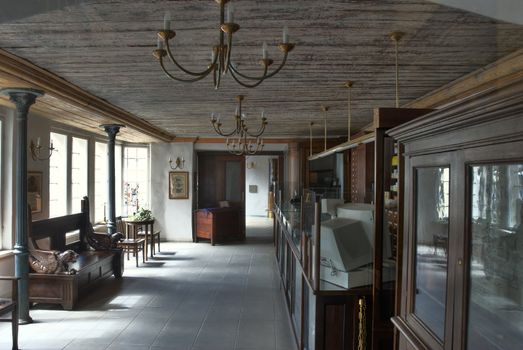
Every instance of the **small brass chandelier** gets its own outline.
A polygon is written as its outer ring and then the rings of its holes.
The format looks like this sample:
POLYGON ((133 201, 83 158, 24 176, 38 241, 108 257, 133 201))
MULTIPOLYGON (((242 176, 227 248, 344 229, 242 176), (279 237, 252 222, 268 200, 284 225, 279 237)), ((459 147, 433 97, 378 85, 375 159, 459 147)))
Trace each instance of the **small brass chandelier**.
POLYGON ((253 88, 259 85, 266 79, 275 75, 282 69, 286 62, 288 54, 296 45, 288 42, 288 28, 284 26, 282 42, 277 46, 284 54, 283 59, 279 67, 270 73, 268 68, 273 64, 273 60, 268 57, 267 49, 267 45, 264 41, 262 48, 262 58, 259 62, 263 69, 262 75, 258 76, 250 76, 239 72, 235 65, 231 60, 231 55, 233 40, 233 34, 239 30, 240 26, 234 22, 234 9, 229 0, 214 0, 220 5, 220 14, 219 43, 212 48, 211 61, 210 65, 204 70, 199 72, 194 72, 184 68, 176 61, 170 47, 169 40, 173 39, 176 34, 174 30, 171 30, 171 18, 169 13, 166 13, 164 20, 164 29, 157 32, 158 40, 157 49, 153 51, 153 55, 158 60, 163 71, 171 79, 182 82, 194 82, 200 80, 213 73, 214 86, 216 90, 219 88, 222 76, 229 72, 234 80, 239 84, 248 88, 253 88), (174 65, 186 75, 184 78, 176 77, 165 68, 163 57, 168 56, 174 65), (225 6, 227 3, 227 19, 225 21, 225 6))
POLYGON ((244 99, 244 95, 238 95, 236 98, 238 102, 235 115, 235 128, 229 132, 223 131, 221 128, 222 124, 219 117, 217 119, 213 112, 211 116, 211 123, 216 133, 226 138, 226 143, 227 149, 231 154, 238 155, 251 155, 255 154, 263 149, 264 145, 261 135, 263 134, 268 123, 263 111, 261 115, 261 127, 255 132, 249 132, 248 128, 245 121, 246 117, 242 112, 242 102, 244 99))

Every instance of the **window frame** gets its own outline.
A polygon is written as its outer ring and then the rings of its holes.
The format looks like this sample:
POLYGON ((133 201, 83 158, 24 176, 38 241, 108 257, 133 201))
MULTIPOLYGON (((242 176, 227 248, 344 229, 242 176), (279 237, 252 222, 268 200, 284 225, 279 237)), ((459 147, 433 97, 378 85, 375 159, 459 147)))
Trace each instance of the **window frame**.
MULTIPOLYGON (((146 198, 145 199, 147 204, 146 208, 151 208, 151 176, 150 172, 151 166, 151 154, 150 145, 141 143, 137 144, 133 144, 123 143, 122 146, 122 156, 121 161, 122 171, 121 173, 122 177, 121 181, 122 191, 122 213, 126 213, 126 208, 125 208, 123 199, 124 189, 124 185, 126 178, 126 168, 125 159, 126 161, 125 152, 126 148, 141 148, 146 150, 146 155, 147 163, 146 168, 147 178, 146 182, 147 190, 146 198)), ((143 205, 139 205, 139 207, 144 207, 143 205)))

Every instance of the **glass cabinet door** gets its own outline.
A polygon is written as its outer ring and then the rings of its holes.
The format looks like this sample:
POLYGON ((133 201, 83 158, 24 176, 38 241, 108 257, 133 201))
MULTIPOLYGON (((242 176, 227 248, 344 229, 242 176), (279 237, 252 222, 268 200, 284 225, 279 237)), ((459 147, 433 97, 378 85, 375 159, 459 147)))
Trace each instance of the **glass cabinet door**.
POLYGON ((449 220, 449 167, 429 167, 416 169, 416 197, 415 230, 415 247, 414 306, 414 313, 436 337, 443 341, 445 325, 448 254, 449 220))
POLYGON ((467 349, 473 350, 492 349, 523 349, 523 163, 515 164, 500 164, 476 165, 469 168, 470 187, 470 208, 469 219, 470 241, 467 337, 467 349))

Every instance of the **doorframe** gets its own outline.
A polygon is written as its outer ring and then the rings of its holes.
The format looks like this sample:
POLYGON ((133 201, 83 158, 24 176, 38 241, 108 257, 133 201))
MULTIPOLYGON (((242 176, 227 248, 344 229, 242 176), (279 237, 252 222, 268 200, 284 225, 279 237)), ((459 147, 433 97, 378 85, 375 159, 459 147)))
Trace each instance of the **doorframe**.
MULTIPOLYGON (((193 192, 194 196, 192 212, 192 236, 193 242, 196 242, 196 226, 194 213, 199 209, 199 184, 200 156, 203 155, 228 156, 235 156, 229 152, 220 150, 215 151, 209 150, 200 150, 202 151, 195 150, 195 166, 193 169, 193 192)), ((246 214, 245 206, 246 208, 245 177, 246 156, 277 156, 279 165, 278 174, 278 185, 280 189, 284 182, 284 175, 285 151, 262 151, 257 153, 254 155, 248 155, 236 156, 243 158, 243 189, 243 204, 244 208, 243 213, 243 229, 246 230, 245 218, 246 214)))

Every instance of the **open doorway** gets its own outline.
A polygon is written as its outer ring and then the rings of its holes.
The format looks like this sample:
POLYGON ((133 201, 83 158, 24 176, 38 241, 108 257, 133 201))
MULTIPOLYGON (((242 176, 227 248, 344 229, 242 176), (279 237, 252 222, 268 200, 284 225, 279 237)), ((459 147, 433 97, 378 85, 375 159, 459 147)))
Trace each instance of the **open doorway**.
POLYGON ((272 227, 272 217, 273 183, 277 177, 277 173, 278 155, 254 155, 245 157, 245 191, 246 195, 245 212, 245 218, 247 226, 247 238, 267 240, 272 240, 272 235, 271 230, 267 230, 268 226, 272 227))

